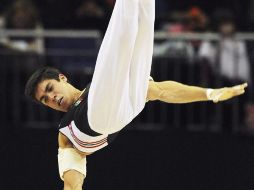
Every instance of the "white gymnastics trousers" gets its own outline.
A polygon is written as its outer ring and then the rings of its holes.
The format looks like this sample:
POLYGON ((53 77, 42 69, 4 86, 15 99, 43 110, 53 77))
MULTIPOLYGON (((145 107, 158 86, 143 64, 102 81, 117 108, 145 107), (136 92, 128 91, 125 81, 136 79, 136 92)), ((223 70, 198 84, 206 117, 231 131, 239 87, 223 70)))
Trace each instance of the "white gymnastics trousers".
POLYGON ((88 96, 88 119, 90 127, 95 131, 102 134, 111 134, 119 131, 129 123, 142 111, 145 106, 152 60, 154 33, 155 5, 155 0, 116 0, 116 2, 109 25, 101 46, 98 56, 88 96))

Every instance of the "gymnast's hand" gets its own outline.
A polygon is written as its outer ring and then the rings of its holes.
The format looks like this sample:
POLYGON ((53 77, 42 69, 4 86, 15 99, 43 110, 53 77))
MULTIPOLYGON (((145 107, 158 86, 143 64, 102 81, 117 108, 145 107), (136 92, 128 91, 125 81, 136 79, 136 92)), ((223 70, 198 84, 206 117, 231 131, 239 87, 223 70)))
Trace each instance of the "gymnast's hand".
POLYGON ((247 83, 242 83, 244 84, 234 86, 232 87, 226 87, 218 89, 209 89, 207 92, 208 99, 213 101, 214 103, 218 103, 218 102, 227 100, 233 98, 233 97, 241 95, 245 93, 245 88, 248 86, 247 83))

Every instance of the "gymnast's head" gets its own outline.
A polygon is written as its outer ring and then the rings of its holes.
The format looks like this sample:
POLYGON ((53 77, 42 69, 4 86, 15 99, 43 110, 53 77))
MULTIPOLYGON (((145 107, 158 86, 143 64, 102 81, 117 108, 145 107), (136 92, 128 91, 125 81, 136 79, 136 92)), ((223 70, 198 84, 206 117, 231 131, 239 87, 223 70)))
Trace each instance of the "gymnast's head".
POLYGON ((68 111, 69 107, 75 102, 80 95, 81 91, 77 89, 69 83, 66 76, 61 73, 58 69, 48 67, 44 67, 37 70, 33 73, 29 79, 26 84, 25 91, 25 95, 36 102, 49 107, 56 110, 65 112, 68 111))

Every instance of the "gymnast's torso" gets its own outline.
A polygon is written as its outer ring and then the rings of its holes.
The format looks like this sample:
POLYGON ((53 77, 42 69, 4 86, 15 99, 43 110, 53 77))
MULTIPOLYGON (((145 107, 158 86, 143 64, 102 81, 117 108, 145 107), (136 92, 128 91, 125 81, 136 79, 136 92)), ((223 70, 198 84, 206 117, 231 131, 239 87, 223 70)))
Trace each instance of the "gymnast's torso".
POLYGON ((98 133, 90 128, 88 121, 87 112, 87 101, 89 90, 90 85, 88 85, 78 99, 64 115, 59 125, 59 130, 63 135, 67 137, 70 142, 80 151, 86 153, 92 153, 101 149, 105 147, 111 142, 113 141, 117 134, 105 135, 98 133))

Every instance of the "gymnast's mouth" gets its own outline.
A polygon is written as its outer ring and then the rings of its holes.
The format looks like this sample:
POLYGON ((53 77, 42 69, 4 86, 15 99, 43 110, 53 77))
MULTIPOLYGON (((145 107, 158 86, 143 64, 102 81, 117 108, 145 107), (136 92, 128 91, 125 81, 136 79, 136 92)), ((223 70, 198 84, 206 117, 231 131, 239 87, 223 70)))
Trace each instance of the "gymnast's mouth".
POLYGON ((63 101, 63 97, 62 97, 58 100, 58 104, 60 107, 63 101))

